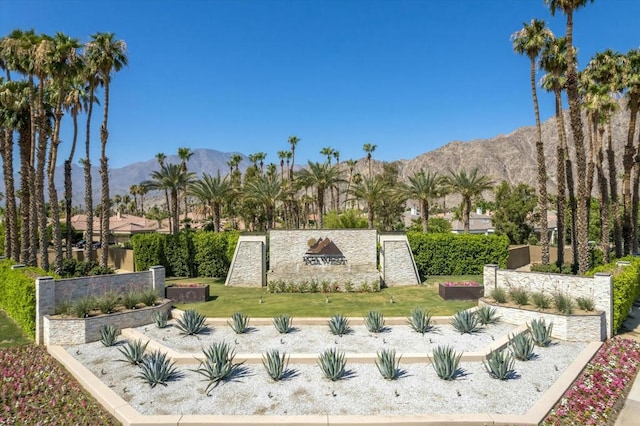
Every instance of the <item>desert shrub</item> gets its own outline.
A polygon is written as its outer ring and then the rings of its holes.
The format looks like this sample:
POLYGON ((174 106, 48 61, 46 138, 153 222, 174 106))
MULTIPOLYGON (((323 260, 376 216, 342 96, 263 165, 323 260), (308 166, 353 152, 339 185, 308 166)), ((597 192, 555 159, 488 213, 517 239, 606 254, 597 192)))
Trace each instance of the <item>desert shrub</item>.
POLYGON ((552 298, 548 295, 544 293, 540 292, 532 292, 530 296, 532 302, 536 308, 541 309, 550 309, 552 302, 552 298))
POLYGON ((227 275, 233 256, 239 233, 235 231, 226 231, 224 232, 198 232, 193 235, 193 240, 195 252, 194 261, 196 270, 198 276, 214 277, 223 277, 227 275))
POLYGON ((506 303, 507 299, 507 293, 505 289, 500 287, 499 287, 492 290, 490 297, 496 301, 498 303, 506 303))
POLYGON ((78 318, 84 318, 88 316, 91 311, 95 308, 96 302, 94 296, 84 296, 84 297, 76 299, 72 301, 69 308, 69 312, 74 316, 78 318))
POLYGON ((508 292, 509 296, 513 302, 517 304, 518 306, 527 305, 529 300, 529 294, 527 290, 521 287, 512 287, 508 292))
POLYGON ((573 301, 569 295, 563 292, 559 291, 553 294, 553 298, 554 304, 557 310, 562 313, 568 315, 572 314, 574 305, 573 301))
POLYGON ((115 292, 107 292, 100 296, 95 299, 95 305, 100 312, 104 314, 108 314, 113 312, 120 302, 119 297, 115 292))
POLYGON ((576 298, 576 302, 579 308, 579 309, 590 312, 594 310, 595 308, 595 303, 593 299, 594 298, 583 296, 576 298))

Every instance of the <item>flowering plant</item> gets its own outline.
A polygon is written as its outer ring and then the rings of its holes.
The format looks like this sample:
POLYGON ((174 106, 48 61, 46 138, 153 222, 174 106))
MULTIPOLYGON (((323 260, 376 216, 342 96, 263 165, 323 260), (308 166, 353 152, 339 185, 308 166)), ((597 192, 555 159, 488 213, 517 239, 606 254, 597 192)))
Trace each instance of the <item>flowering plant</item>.
POLYGON ((175 287, 195 288, 198 288, 206 286, 206 284, 200 283, 177 283, 172 285, 175 287))
POLYGON ((442 285, 446 287, 478 287, 481 285, 477 282, 471 281, 465 281, 463 282, 447 282, 439 283, 442 285))
POLYGON ((605 342, 574 383, 566 392, 542 424, 549 425, 561 425, 570 424, 593 425, 608 424, 616 403, 624 394, 625 390, 634 378, 640 363, 640 343, 627 339, 611 339, 605 342))

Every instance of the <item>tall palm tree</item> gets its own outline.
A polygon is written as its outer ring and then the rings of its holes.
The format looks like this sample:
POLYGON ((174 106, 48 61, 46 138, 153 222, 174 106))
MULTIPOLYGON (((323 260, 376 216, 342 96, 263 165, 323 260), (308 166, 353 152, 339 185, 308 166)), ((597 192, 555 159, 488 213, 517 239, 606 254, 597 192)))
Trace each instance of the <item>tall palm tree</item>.
POLYGON ((275 227, 275 211, 277 203, 285 199, 286 195, 282 182, 274 176, 264 175, 260 174, 249 180, 244 187, 244 195, 245 199, 253 202, 265 210, 266 224, 267 229, 271 229, 275 227))
POLYGON ((285 159, 287 155, 287 151, 283 150, 279 150, 277 154, 280 161, 281 175, 281 180, 284 180, 284 169, 285 159))
POLYGON ((150 176, 151 179, 145 181, 140 184, 148 190, 156 190, 167 191, 170 195, 170 200, 169 213, 172 218, 172 222, 171 231, 174 235, 178 233, 179 229, 178 214, 178 194, 181 189, 187 187, 193 182, 195 175, 193 172, 184 172, 179 164, 164 163, 159 171, 153 171, 150 176))
POLYGON ((289 170, 289 179, 293 181, 293 170, 295 166, 295 150, 297 145, 300 141, 300 138, 299 138, 295 136, 290 136, 288 139, 288 143, 290 144, 291 148, 291 166, 289 170))
MULTIPOLYGON (((104 87, 104 94, 103 117, 101 128, 101 163, 100 167, 101 185, 101 203, 104 207, 109 205, 109 192, 108 159, 106 155, 106 146, 108 139, 108 119, 110 96, 110 86, 112 73, 120 71, 128 62, 125 42, 121 40, 116 40, 114 33, 97 33, 90 36, 92 40, 87 43, 86 50, 87 59, 91 67, 95 69, 101 80, 104 87)), ((109 239, 110 232, 109 227, 109 207, 102 209, 101 221, 102 225, 101 242, 103 248, 100 263, 102 267, 107 267, 109 239)))
POLYGON ((363 150, 365 151, 368 165, 369 175, 369 179, 373 178, 372 177, 372 166, 371 164, 372 154, 378 146, 376 144, 366 143, 363 146, 363 150))
POLYGON ((472 200, 476 197, 481 196, 482 192, 493 188, 493 182, 488 176, 482 175, 478 175, 478 170, 477 168, 469 173, 463 168, 457 173, 451 170, 446 178, 446 182, 451 188, 452 192, 460 194, 462 198, 460 209, 462 216, 462 220, 465 234, 469 232, 469 222, 472 200))
POLYGON ((567 64, 566 85, 574 147, 576 152, 576 175, 578 179, 577 189, 578 199, 576 227, 577 227, 578 263, 578 272, 584 274, 590 267, 590 253, 588 243, 588 214, 587 203, 589 195, 586 184, 586 154, 584 144, 584 138, 579 95, 577 68, 573 43, 573 14, 575 10, 594 0, 545 0, 553 17, 558 10, 562 12, 566 17, 567 64))
POLYGON ((330 166, 331 163, 331 159, 333 158, 333 152, 334 152, 333 148, 329 147, 323 147, 320 152, 320 154, 326 156, 327 158, 327 162, 330 166))
POLYGON ((512 35, 513 48, 517 53, 525 55, 530 59, 530 81, 532 93, 536 126, 536 143, 538 178, 538 209, 540 213, 539 218, 541 252, 542 264, 549 264, 549 245, 547 211, 547 190, 546 181, 547 177, 546 170, 544 146, 542 140, 542 136, 538 101, 536 85, 536 61, 546 43, 553 35, 542 20, 533 19, 530 24, 524 23, 524 28, 512 35))
MULTIPOLYGON (((543 76, 541 83, 542 88, 555 94, 555 118, 558 135, 558 141, 556 153, 557 161, 557 195, 556 200, 558 252, 557 264, 561 266, 564 262, 564 252, 566 221, 566 201, 567 188, 569 189, 572 223, 576 223, 576 206, 571 159, 568 154, 562 102, 562 91, 566 83, 565 75, 566 67, 566 37, 549 37, 541 53, 540 67, 548 73, 543 76)), ((573 235, 574 253, 577 253, 575 233, 575 226, 572 226, 573 235)))
MULTIPOLYGON (((170 212, 171 208, 169 197, 169 193, 168 188, 162 188, 165 196, 165 200, 168 218, 169 218, 169 225, 170 229, 178 225, 173 223, 173 217, 170 212)), ((166 155, 160 151, 155 157, 159 164, 161 169, 165 166, 166 155)), ((146 186, 141 184, 140 186, 148 190, 150 189, 146 186)))
POLYGON ((624 254, 629 254, 633 248, 635 253, 638 238, 637 231, 637 224, 634 224, 634 208, 637 210, 638 206, 633 199, 633 194, 637 200, 637 184, 632 185, 631 174, 633 169, 635 169, 635 176, 640 175, 640 170, 634 159, 638 152, 638 148, 634 146, 634 139, 640 105, 640 49, 631 49, 625 56, 623 79, 623 85, 626 89, 627 107, 629 114, 629 124, 623 158, 623 167, 624 171, 623 180, 623 200, 624 204, 623 217, 623 233, 625 238, 624 245, 624 254))
POLYGON ((421 220, 424 234, 428 232, 428 225, 430 202, 433 199, 437 198, 440 194, 440 190, 442 182, 442 178, 436 173, 426 172, 422 169, 407 178, 409 182, 404 190, 408 199, 415 199, 420 202, 421 210, 421 220))
POLYGON ((211 213, 212 221, 215 232, 220 232, 221 212, 222 208, 232 195, 233 189, 230 179, 225 178, 221 178, 219 171, 215 177, 204 172, 201 179, 195 180, 190 186, 189 193, 200 200, 203 203, 207 205, 211 213))
POLYGON ((324 224, 323 216, 325 211, 324 206, 324 194, 327 189, 342 181, 341 171, 335 166, 331 166, 326 163, 321 163, 309 161, 308 167, 301 170, 297 173, 297 178, 301 185, 305 187, 316 187, 316 200, 318 208, 318 223, 320 228, 323 228, 324 224))
MULTIPOLYGON (((184 172, 188 172, 187 163, 194 154, 190 148, 186 147, 178 148, 178 156, 181 161, 181 167, 184 172)), ((182 189, 184 204, 184 217, 187 221, 188 209, 188 194, 185 187, 182 189)))
MULTIPOLYGON (((347 195, 350 191, 350 187, 353 179, 353 174, 355 167, 357 163, 357 160, 350 159, 346 161, 346 162, 349 172, 349 177, 347 183, 347 187, 346 191, 347 195)), ((348 200, 345 200, 345 205, 347 201, 348 200)))
POLYGON ((367 211, 368 225, 368 229, 374 229, 374 224, 376 207, 384 198, 389 196, 390 190, 383 180, 378 177, 373 178, 365 178, 353 186, 350 192, 350 196, 365 203, 367 211))

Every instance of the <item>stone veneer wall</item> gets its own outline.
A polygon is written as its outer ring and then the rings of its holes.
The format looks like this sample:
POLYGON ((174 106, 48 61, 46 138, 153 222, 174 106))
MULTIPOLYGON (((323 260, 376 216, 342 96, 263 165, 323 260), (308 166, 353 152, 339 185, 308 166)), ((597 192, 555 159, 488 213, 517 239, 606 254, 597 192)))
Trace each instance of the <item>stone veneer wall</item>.
POLYGON ((498 306, 494 304, 488 304, 480 299, 479 306, 487 305, 495 309, 497 314, 503 322, 521 325, 524 324, 530 324, 533 319, 544 319, 547 324, 553 323, 552 337, 569 341, 582 341, 586 342, 603 341, 607 339, 606 330, 606 323, 603 311, 589 315, 568 315, 547 313, 503 306, 498 306))
POLYGON ((334 282, 340 284, 350 281, 356 288, 363 283, 373 284, 380 281, 380 274, 377 268, 377 230, 352 229, 329 230, 325 229, 318 230, 308 229, 306 230, 271 230, 269 236, 269 264, 268 281, 279 280, 297 283, 312 280, 334 282), (317 240, 321 238, 330 238, 346 258, 346 263, 339 265, 308 265, 303 261, 303 257, 308 248, 308 240, 313 239, 317 240))
POLYGON ((415 285, 420 284, 420 278, 406 234, 381 234, 379 237, 380 247, 380 261, 382 272, 382 279, 385 286, 415 285))
POLYGON ((521 287, 531 291, 537 291, 552 294, 559 291, 565 292, 573 298, 582 297, 588 297, 594 299, 595 309, 604 312, 605 320, 606 338, 612 337, 614 332, 612 319, 613 305, 613 279, 609 273, 598 273, 591 277, 544 273, 526 272, 499 269, 497 265, 486 265, 483 270, 485 294, 489 296, 495 288, 503 288, 507 290, 512 287, 521 287))
POLYGON ((138 290, 155 289, 160 297, 164 297, 165 277, 165 268, 161 266, 153 266, 149 271, 134 273, 105 275, 57 280, 50 277, 41 277, 36 279, 36 343, 40 344, 44 343, 44 329, 43 324, 44 316, 54 314, 56 306, 62 302, 76 300, 88 295, 98 296, 108 292, 123 293, 130 290, 138 290))
POLYGON ((266 285, 266 235, 241 235, 236 246, 234 255, 225 283, 228 286, 257 287, 261 287, 266 285))
POLYGON ((53 318, 46 314, 43 319, 43 339, 45 345, 69 345, 89 343, 100 340, 101 336, 101 329, 106 326, 113 326, 119 331, 125 328, 133 328, 153 323, 155 314, 160 311, 166 312, 170 312, 172 305, 171 301, 165 299, 165 302, 157 306, 149 307, 106 315, 86 318, 53 318))

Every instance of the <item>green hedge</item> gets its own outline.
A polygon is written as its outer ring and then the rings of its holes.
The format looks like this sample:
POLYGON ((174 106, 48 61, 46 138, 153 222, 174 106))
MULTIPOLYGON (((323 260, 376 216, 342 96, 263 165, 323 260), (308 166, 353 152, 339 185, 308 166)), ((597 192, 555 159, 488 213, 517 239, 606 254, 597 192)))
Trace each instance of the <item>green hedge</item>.
POLYGON ((239 236, 238 232, 233 231, 218 233, 212 232, 199 231, 195 232, 182 232, 178 235, 154 234, 140 234, 133 237, 132 242, 134 251, 135 265, 137 271, 144 271, 155 265, 163 265, 166 269, 166 276, 174 276, 189 277, 193 276, 222 277, 226 276, 232 259, 239 236))
POLYGON ((0 306, 31 338, 35 337, 36 294, 35 289, 35 278, 43 276, 49 276, 53 275, 41 269, 32 267, 23 268, 12 270, 10 267, 16 263, 7 259, 0 261, 0 306))
POLYGON ((508 256, 509 239, 505 236, 489 235, 491 236, 464 234, 427 234, 420 232, 410 232, 406 234, 420 275, 422 280, 431 275, 459 275, 482 274, 485 264, 497 264, 502 268, 506 268, 508 256))
POLYGON ((597 267, 586 273, 591 276, 597 273, 611 273, 613 280, 613 330, 617 332, 628 315, 634 303, 640 296, 640 259, 633 257, 626 257, 605 265, 597 267), (619 260, 631 262, 630 266, 620 267, 616 264, 619 260))

